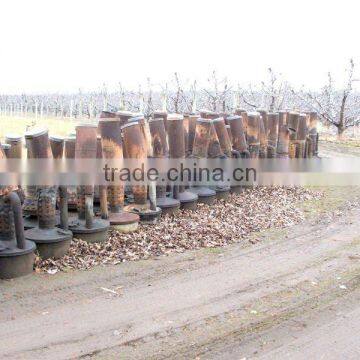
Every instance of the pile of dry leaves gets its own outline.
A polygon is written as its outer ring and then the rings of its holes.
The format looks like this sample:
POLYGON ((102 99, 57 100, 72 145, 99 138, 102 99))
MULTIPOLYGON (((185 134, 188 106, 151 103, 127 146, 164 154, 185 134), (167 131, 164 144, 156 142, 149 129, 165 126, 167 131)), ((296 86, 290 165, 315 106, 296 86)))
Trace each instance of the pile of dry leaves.
POLYGON ((247 190, 240 194, 234 194, 226 201, 217 201, 215 205, 210 206, 200 204, 195 212, 185 211, 180 212, 175 216, 163 216, 156 225, 140 225, 136 233, 122 234, 116 231, 110 231, 109 241, 102 244, 89 244, 82 240, 74 239, 67 255, 61 259, 41 261, 38 257, 36 264, 36 271, 79 269, 87 269, 100 264, 116 264, 121 262, 148 258, 154 256, 166 255, 171 252, 182 252, 188 249, 197 249, 203 247, 216 247, 246 240, 247 236, 251 233, 270 228, 280 228, 293 225, 303 220, 304 216, 296 205, 302 201, 321 197, 321 193, 301 188, 270 188, 260 187, 247 190))

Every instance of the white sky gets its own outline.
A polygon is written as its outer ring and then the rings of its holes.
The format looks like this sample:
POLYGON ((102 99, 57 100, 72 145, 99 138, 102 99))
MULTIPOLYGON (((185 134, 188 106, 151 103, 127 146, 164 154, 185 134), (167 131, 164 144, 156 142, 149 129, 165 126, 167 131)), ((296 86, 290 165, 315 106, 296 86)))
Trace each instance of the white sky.
POLYGON ((79 0, 1 0, 0 8, 0 93, 35 92, 67 92, 100 88, 104 82, 113 89, 120 80, 125 87, 135 88, 149 77, 155 82, 167 81, 176 70, 183 79, 195 78, 202 82, 215 68, 220 76, 225 75, 235 83, 245 84, 263 79, 269 66, 282 73, 289 81, 298 86, 319 87, 326 81, 326 72, 331 69, 335 78, 342 79, 344 68, 351 56, 360 65, 360 50, 359 1, 280 0, 112 0, 85 1, 79 0))

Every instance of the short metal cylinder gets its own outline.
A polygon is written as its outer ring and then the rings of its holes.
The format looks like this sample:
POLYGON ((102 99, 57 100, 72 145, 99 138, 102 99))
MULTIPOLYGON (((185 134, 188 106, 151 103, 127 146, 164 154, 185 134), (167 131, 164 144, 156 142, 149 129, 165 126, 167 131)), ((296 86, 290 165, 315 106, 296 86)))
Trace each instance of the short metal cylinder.
POLYGON ((7 134, 5 137, 5 143, 10 145, 10 148, 9 153, 7 157, 9 158, 16 159, 21 159, 22 155, 22 147, 23 149, 22 137, 18 135, 14 134, 7 134))

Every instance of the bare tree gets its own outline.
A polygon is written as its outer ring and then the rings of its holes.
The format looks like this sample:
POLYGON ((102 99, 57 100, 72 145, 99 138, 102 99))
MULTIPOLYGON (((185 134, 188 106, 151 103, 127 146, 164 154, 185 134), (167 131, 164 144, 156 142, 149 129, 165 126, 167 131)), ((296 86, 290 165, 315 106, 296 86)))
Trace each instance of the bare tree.
POLYGON ((321 118, 327 123, 336 127, 339 138, 342 138, 345 130, 351 127, 360 125, 360 97, 358 93, 354 91, 353 84, 359 80, 354 78, 355 65, 353 59, 350 59, 349 66, 345 71, 346 79, 345 83, 342 89, 336 89, 330 71, 328 74, 328 83, 322 88, 321 92, 317 93, 312 91, 306 91, 302 90, 294 94, 304 103, 310 108, 318 113, 321 118))

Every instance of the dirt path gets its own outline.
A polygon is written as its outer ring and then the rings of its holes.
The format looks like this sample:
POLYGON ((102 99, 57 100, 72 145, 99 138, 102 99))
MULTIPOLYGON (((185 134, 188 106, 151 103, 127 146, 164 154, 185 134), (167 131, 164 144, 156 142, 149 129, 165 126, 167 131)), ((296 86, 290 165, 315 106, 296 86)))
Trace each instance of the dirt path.
MULTIPOLYGON (((0 358, 12 359, 71 358, 81 356, 85 357, 108 358, 121 354, 126 358, 206 358, 219 357, 230 358, 225 354, 235 354, 234 358, 265 355, 277 350, 281 355, 301 350, 302 342, 312 338, 311 327, 307 328, 307 318, 314 322, 311 314, 334 308, 334 313, 357 314, 360 310, 358 303, 353 303, 349 310, 342 303, 359 296, 358 285, 360 278, 360 229, 358 225, 360 209, 355 208, 344 216, 336 217, 333 221, 307 227, 299 226, 278 237, 269 236, 260 243, 249 248, 234 245, 223 249, 199 251, 152 260, 96 269, 86 272, 40 275, 0 283, 2 295, 0 305, 0 358), (293 326, 303 335, 293 346, 293 326), (267 345, 262 346, 263 338, 267 345)), ((324 315, 321 320, 329 329, 333 326, 340 332, 340 327, 330 323, 333 319, 324 315)), ((319 351, 318 345, 311 347, 308 340, 308 352, 319 351)), ((323 343, 328 340, 324 329, 323 343)), ((340 344, 333 342, 332 347, 340 344)), ((353 332, 349 336, 358 336, 353 332)), ((349 321, 356 321, 350 316, 349 321)))

